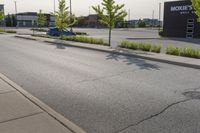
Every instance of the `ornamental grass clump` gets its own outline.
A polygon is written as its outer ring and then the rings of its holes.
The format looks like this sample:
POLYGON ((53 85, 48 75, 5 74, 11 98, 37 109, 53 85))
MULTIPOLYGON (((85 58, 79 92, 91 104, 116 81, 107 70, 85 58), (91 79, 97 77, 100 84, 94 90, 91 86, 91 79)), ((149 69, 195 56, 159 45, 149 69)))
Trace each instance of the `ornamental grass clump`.
POLYGON ((150 51, 152 46, 150 43, 141 43, 143 42, 139 43, 139 49, 145 51, 150 51))
POLYGON ((63 38, 61 39, 66 40, 73 41, 85 43, 95 44, 102 45, 109 45, 105 43, 103 39, 99 39, 90 37, 82 36, 63 36, 63 38))
POLYGON ((151 52, 158 53, 162 52, 161 51, 161 47, 162 49, 161 44, 154 44, 153 46, 152 44, 151 51, 151 52))
POLYGON ((136 50, 138 49, 139 44, 136 42, 131 42, 127 40, 123 40, 120 45, 120 47, 125 48, 136 50))
POLYGON ((166 54, 179 56, 180 54, 180 48, 173 46, 174 45, 169 45, 166 50, 166 54))
POLYGON ((181 48, 180 55, 181 56, 187 57, 200 59, 200 49, 194 48, 181 48))

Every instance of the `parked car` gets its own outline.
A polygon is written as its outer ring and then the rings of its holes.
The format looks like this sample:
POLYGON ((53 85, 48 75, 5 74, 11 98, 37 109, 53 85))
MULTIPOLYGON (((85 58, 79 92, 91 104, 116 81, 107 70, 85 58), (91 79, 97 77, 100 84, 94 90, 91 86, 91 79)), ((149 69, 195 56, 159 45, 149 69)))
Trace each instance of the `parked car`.
POLYGON ((57 28, 50 28, 47 32, 48 35, 56 36, 67 35, 77 35, 75 33, 70 31, 66 29, 62 31, 61 31, 57 28))

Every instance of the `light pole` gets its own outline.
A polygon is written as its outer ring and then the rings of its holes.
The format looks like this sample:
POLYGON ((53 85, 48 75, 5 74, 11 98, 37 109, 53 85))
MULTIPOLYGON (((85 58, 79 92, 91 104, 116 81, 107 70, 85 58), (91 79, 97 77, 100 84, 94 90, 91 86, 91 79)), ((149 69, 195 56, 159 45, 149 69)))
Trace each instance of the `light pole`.
POLYGON ((89 5, 89 16, 91 12, 91 7, 89 5))
POLYGON ((17 14, 17 5, 16 1, 14 1, 15 5, 15 10, 16 22, 16 29, 18 27, 18 23, 17 14))
POLYGON ((154 26, 154 11, 153 9, 152 16, 152 29, 154 26))
POLYGON ((161 3, 159 3, 159 32, 161 28, 161 3))
POLYGON ((54 1, 54 15, 55 13, 55 0, 54 1))
MULTIPOLYGON (((70 1, 70 24, 72 21, 72 5, 71 0, 70 1)), ((70 31, 73 32, 72 25, 69 27, 71 28, 70 31)))

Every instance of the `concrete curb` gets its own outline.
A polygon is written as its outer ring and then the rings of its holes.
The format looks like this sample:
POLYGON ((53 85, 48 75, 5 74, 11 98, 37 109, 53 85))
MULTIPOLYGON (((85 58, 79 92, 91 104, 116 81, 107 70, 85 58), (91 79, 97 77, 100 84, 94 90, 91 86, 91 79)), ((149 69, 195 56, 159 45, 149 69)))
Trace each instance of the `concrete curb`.
POLYGON ((12 81, 2 74, 0 72, 0 79, 1 79, 11 86, 24 96, 30 101, 46 112, 48 114, 60 123, 72 132, 75 133, 86 133, 85 131, 73 123, 69 120, 64 117, 52 109, 47 105, 35 97, 33 96, 22 88, 12 81))
MULTIPOLYGON (((59 42, 47 41, 43 40, 45 41, 42 41, 43 42, 55 45, 56 44, 62 44, 62 45, 74 47, 81 48, 85 49, 98 51, 103 52, 109 53, 122 55, 124 56, 128 56, 144 59, 148 60, 153 61, 164 63, 180 66, 185 67, 197 69, 200 69, 200 65, 196 64, 193 64, 185 62, 181 62, 175 61, 164 59, 152 57, 139 54, 127 52, 126 53, 127 49, 120 48, 116 49, 108 48, 106 46, 98 47, 94 45, 93 47, 90 43, 90 46, 86 45, 82 45, 68 44, 59 42), (101 48, 104 47, 106 48, 101 48)), ((38 40, 34 38, 29 37, 15 36, 17 38, 32 40, 39 41, 41 40, 38 40)), ((70 42, 72 41, 67 41, 70 42)), ((73 41, 72 43, 74 43, 73 41)), ((183 58, 185 58, 184 56, 183 58)))
POLYGON ((16 35, 15 37, 28 40, 32 40, 37 41, 36 39, 27 37, 19 36, 16 35))

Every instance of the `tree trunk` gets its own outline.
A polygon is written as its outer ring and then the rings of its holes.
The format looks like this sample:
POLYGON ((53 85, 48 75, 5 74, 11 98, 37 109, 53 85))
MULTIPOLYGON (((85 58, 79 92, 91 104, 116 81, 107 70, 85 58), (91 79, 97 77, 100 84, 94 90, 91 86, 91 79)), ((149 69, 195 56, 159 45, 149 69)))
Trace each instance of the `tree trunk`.
POLYGON ((112 31, 111 30, 113 29, 109 28, 109 46, 111 46, 111 33, 112 31))

